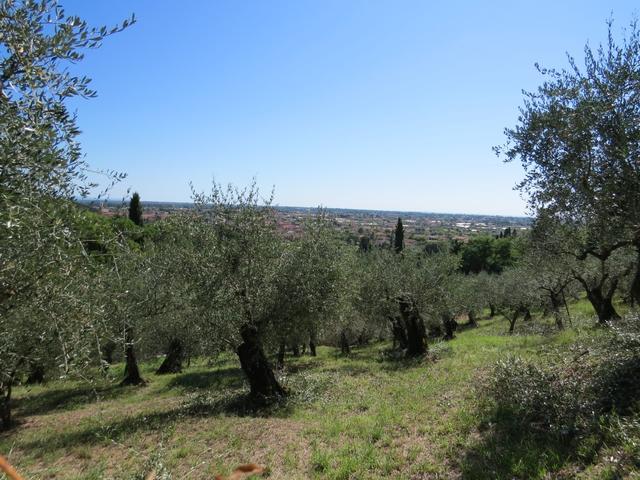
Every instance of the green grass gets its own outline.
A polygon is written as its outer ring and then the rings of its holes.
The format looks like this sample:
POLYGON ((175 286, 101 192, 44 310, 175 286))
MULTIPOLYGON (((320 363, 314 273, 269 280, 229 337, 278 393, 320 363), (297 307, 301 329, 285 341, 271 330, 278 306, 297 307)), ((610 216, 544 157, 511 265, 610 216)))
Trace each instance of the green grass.
MULTIPOLYGON (((540 478, 574 478, 579 470, 584 478, 605 478, 611 466, 595 458, 586 459, 562 446, 509 428, 508 423, 497 429, 490 409, 481 401, 480 388, 494 362, 506 355, 543 356, 549 349, 573 343, 578 336, 597 334, 584 304, 573 304, 573 327, 557 334, 550 320, 536 318, 529 324, 520 321, 513 336, 506 335, 508 325, 504 319, 481 320, 479 328, 461 331, 451 343, 431 343, 429 357, 418 361, 393 361, 385 354, 390 345, 382 343, 356 349, 348 358, 341 357, 334 348, 320 347, 318 357, 287 358, 287 366, 280 379, 293 394, 287 402, 261 411, 251 410, 245 402, 246 386, 236 359, 223 355, 214 362, 198 361, 180 375, 154 376, 158 361, 143 364, 142 371, 149 383, 145 386, 121 388, 107 381, 90 387, 75 382, 52 382, 46 386, 15 389, 17 428, 0 436, 0 451, 8 455, 27 478, 86 479, 109 478, 140 478, 151 465, 161 465, 177 479, 211 479, 214 473, 228 474, 238 463, 254 462, 269 466, 271 478, 303 479, 458 478, 485 479, 540 478)), ((121 373, 121 366, 114 368, 115 378, 121 373)))

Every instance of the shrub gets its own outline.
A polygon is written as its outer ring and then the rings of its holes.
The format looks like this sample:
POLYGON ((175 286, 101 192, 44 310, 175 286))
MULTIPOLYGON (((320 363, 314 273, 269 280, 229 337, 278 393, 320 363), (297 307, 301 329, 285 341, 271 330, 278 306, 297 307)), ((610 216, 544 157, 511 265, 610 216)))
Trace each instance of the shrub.
POLYGON ((640 384, 637 380, 640 376, 640 323, 636 317, 630 317, 609 331, 590 335, 586 340, 554 352, 547 363, 537 363, 518 357, 509 357, 497 363, 487 385, 488 397, 496 407, 495 414, 497 422, 517 428, 525 428, 535 432, 549 432, 553 435, 563 438, 583 439, 595 435, 600 439, 605 434, 603 425, 607 424, 610 417, 633 418, 637 419, 640 412, 640 384))

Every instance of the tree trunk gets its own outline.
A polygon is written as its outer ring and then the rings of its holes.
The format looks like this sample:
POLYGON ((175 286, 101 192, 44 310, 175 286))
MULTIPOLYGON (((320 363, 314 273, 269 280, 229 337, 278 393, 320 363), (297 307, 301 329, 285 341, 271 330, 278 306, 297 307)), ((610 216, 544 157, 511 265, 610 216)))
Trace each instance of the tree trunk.
POLYGON ((444 340, 450 340, 455 337, 454 333, 456 329, 457 324, 453 318, 449 315, 442 315, 442 323, 445 331, 444 340))
POLYGON ((11 407, 11 396, 12 390, 13 378, 11 378, 3 387, 0 391, 2 395, 0 407, 0 431, 8 430, 12 426, 11 407))
POLYGON ((490 311, 490 318, 493 318, 496 314, 496 308, 494 304, 490 303, 489 305, 490 311))
POLYGON ((134 385, 141 385, 146 383, 144 379, 141 377, 136 358, 135 353, 134 346, 132 343, 128 343, 125 350, 125 358, 126 362, 125 366, 124 377, 120 384, 121 386, 134 385))
POLYGON ((245 324, 241 329, 241 335, 243 342, 237 349, 237 353, 243 370, 250 384, 250 394, 253 399, 261 403, 265 403, 275 398, 284 396, 285 392, 276 379, 271 366, 262 348, 257 328, 249 324, 245 324))
POLYGON ((315 357, 317 355, 316 352, 316 341, 315 334, 312 333, 310 336, 309 343, 309 347, 310 355, 315 357))
POLYGON ((640 306, 640 245, 636 246, 637 250, 636 271, 631 285, 630 292, 631 301, 632 305, 636 306, 640 306))
POLYGON ((44 383, 45 367, 40 363, 32 363, 30 366, 30 370, 26 382, 27 384, 31 385, 44 383))
POLYGON ((610 321, 620 319, 620 317, 612 304, 614 288, 608 295, 604 295, 602 291, 602 287, 600 286, 590 289, 586 289, 587 293, 587 297, 595 310, 600 324, 605 324, 610 321))
POLYGON ((184 357, 184 351, 182 343, 178 338, 173 338, 170 344, 164 360, 156 372, 159 375, 163 374, 180 373, 182 372, 182 364, 184 357))
POLYGON ((475 314, 475 312, 471 310, 468 313, 468 325, 472 327, 477 327, 477 322, 475 314))
POLYGON ((549 292, 549 296, 551 304, 551 308, 553 313, 558 330, 563 330, 564 328, 563 320, 563 316, 561 308, 562 306, 562 300, 559 293, 549 292))
POLYGON ((394 348, 396 348, 396 344, 401 350, 405 350, 408 346, 407 332, 405 327, 405 323, 401 316, 397 315, 394 317, 388 317, 391 323, 392 331, 394 342, 394 348))
POLYGON ((523 320, 528 322, 532 320, 532 316, 530 311, 528 307, 524 306, 522 308, 523 317, 524 315, 523 320))
POLYGON ((350 347, 347 335, 344 329, 341 333, 340 343, 341 345, 341 351, 343 355, 348 355, 352 352, 350 352, 350 347))
POLYGON ((113 355, 117 346, 115 342, 108 340, 102 347, 100 352, 101 356, 101 370, 104 375, 108 372, 109 368, 114 362, 113 355))
POLYGON ((292 352, 294 357, 299 357, 301 356, 299 344, 295 344, 293 345, 292 346, 292 352))
POLYGON ((113 355, 117 346, 115 342, 108 340, 104 345, 102 350, 103 358, 103 362, 108 365, 112 365, 114 361, 113 359, 113 355))
POLYGON ((423 320, 418 311, 412 299, 405 297, 398 299, 401 317, 406 327, 407 348, 406 353, 406 357, 416 357, 425 354, 427 350, 426 337, 426 331, 423 320))
POLYGON ((286 347, 284 342, 280 342, 277 357, 277 361, 276 368, 281 370, 284 366, 285 355, 286 351, 286 347))
POLYGON ((300 348, 301 348, 301 355, 305 355, 306 351, 306 347, 307 348, 305 343, 303 343, 300 348))

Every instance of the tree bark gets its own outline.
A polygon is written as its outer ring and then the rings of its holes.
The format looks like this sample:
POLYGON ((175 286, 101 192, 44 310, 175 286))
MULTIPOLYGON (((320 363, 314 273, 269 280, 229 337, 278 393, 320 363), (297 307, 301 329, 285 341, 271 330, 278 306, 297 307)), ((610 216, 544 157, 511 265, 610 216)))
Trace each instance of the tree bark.
POLYGON ((341 351, 343 355, 348 355, 351 353, 348 338, 346 332, 343 330, 341 333, 340 343, 341 345, 341 351))
POLYGON ((317 355, 316 350, 316 343, 315 334, 311 334, 310 336, 309 343, 309 347, 310 355, 315 357, 317 355))
POLYGON ((2 397, 0 407, 0 431, 8 430, 12 426, 11 405, 11 399, 13 379, 12 377, 3 387, 0 391, 2 397))
POLYGON ((554 316, 556 325, 559 331, 564 329, 563 316, 561 308, 562 306, 562 300, 559 293, 553 291, 549 291, 549 296, 551 304, 551 308, 554 316))
POLYGON ((490 311, 490 318, 491 318, 495 317, 496 313, 496 308, 494 304, 490 303, 489 305, 490 311))
POLYGON ((40 363, 31 363, 29 373, 26 382, 28 385, 40 384, 44 383, 45 367, 40 363))
POLYGON ((425 354, 427 350, 426 337, 426 331, 423 320, 418 311, 415 304, 411 298, 403 297, 398 299, 400 312, 403 321, 406 327, 407 348, 406 353, 406 357, 417 357, 425 354))
POLYGON ((278 350, 276 368, 281 370, 284 366, 285 355, 286 351, 286 347, 284 342, 279 343, 279 348, 278 350))
POLYGON ((635 306, 640 306, 640 245, 636 245, 637 252, 636 269, 630 290, 631 303, 635 306))
POLYGON ((134 385, 141 385, 146 383, 144 379, 141 377, 135 354, 134 344, 128 343, 125 350, 125 359, 126 363, 125 366, 124 377, 120 384, 121 386, 134 385))
POLYGON ((394 316, 388 316, 389 320, 391 323, 392 331, 394 342, 394 349, 397 345, 401 350, 405 350, 408 346, 407 334, 404 321, 400 315, 394 316))
POLYGON ((109 340, 104 345, 102 349, 103 358, 103 362, 107 365, 112 365, 114 361, 113 359, 113 355, 115 351, 116 347, 116 343, 109 340))
POLYGON ((516 322, 518 317, 519 317, 520 311, 518 308, 510 317, 505 314, 505 317, 508 319, 509 323, 509 334, 512 334, 514 331, 516 322))
POLYGON ((610 289, 609 294, 604 294, 601 286, 589 289, 586 289, 587 297, 595 310, 600 324, 605 324, 610 321, 620 319, 620 317, 613 305, 613 292, 615 292, 615 288, 610 289))
POLYGON ((477 322, 475 314, 475 312, 471 310, 468 313, 468 325, 472 327, 477 327, 477 322))
POLYGON ((294 357, 300 357, 301 355, 300 348, 298 344, 297 343, 293 345, 292 346, 292 352, 294 357))
POLYGON ((173 338, 170 343, 167 353, 164 360, 156 372, 157 375, 176 373, 182 373, 182 363, 184 359, 184 349, 181 341, 177 338, 173 338))
POLYGON ((237 353, 243 370, 250 384, 250 394, 253 399, 261 403, 265 403, 275 398, 284 396, 285 392, 276 379, 271 366, 263 350, 257 328, 249 324, 245 324, 241 329, 241 335, 243 342, 237 349, 237 353))
POLYGON ((446 340, 452 340, 455 336, 454 332, 456 331, 457 324, 453 318, 450 315, 446 314, 442 316, 442 322, 445 332, 443 339, 446 340))

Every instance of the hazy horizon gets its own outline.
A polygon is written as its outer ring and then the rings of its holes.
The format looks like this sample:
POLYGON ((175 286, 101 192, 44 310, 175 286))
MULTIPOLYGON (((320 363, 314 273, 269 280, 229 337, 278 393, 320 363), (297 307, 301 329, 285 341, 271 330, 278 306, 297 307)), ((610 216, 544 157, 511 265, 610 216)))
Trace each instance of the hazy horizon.
MULTIPOLYGON (((533 220, 534 217, 527 215, 510 215, 475 213, 473 212, 436 211, 400 210, 394 210, 378 208, 360 208, 320 205, 311 206, 297 205, 286 205, 275 202, 271 205, 275 208, 292 209, 302 209, 313 210, 319 208, 324 208, 330 210, 344 210, 349 211, 372 212, 395 213, 427 215, 451 215, 506 218, 517 218, 533 220)), ((104 198, 88 198, 76 199, 82 203, 94 203, 120 204, 127 208, 130 197, 125 196, 116 200, 112 197, 104 198)), ((141 198, 141 203, 144 209, 144 204, 161 205, 167 204, 186 205, 193 205, 192 201, 149 200, 141 198)))

